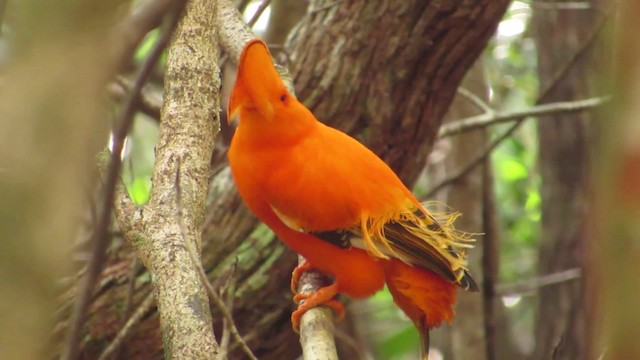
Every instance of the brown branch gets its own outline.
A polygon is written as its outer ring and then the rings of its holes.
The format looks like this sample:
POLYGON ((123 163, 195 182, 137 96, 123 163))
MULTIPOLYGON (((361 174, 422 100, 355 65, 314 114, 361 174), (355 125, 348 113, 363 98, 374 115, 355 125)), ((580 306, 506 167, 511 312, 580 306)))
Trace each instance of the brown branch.
POLYGON ((263 0, 256 10, 256 11, 252 17, 247 23, 247 25, 251 28, 254 26, 268 6, 270 5, 271 1, 272 0, 263 0))
MULTIPOLYGON (((471 101, 472 103, 486 114, 492 114, 496 111, 486 102, 481 98, 472 92, 460 86, 457 90, 458 93, 471 101)), ((441 127, 445 127, 446 124, 441 127)), ((442 137, 442 135, 439 136, 442 137)))
POLYGON ((577 112, 596 108, 604 104, 611 99, 608 97, 596 97, 587 99, 570 101, 549 103, 532 107, 524 110, 500 113, 488 112, 481 115, 469 117, 446 124, 441 127, 439 133, 439 137, 442 138, 497 124, 519 120, 531 117, 535 117, 543 115, 557 114, 577 112))
POLYGON ((75 304, 70 326, 67 335, 66 343, 61 358, 67 360, 76 360, 79 355, 79 348, 78 343, 96 281, 104 263, 104 257, 109 237, 108 234, 114 197, 121 167, 121 153, 123 149, 125 139, 132 125, 135 111, 135 104, 142 88, 168 42, 183 6, 173 6, 170 21, 168 25, 161 34, 149 55, 140 69, 119 118, 116 122, 119 126, 114 133, 111 159, 109 161, 101 206, 102 210, 93 238, 92 259, 88 266, 88 270, 79 287, 78 298, 75 304))
MULTIPOLYGON (((153 92, 143 88, 140 93, 140 95, 136 102, 136 109, 157 121, 160 121, 160 112, 162 105, 162 95, 153 92)), ((117 100, 124 100, 131 91, 132 87, 132 82, 128 79, 122 76, 118 76, 115 81, 114 81, 107 86, 107 90, 112 97, 117 100)))
POLYGON ((532 293, 539 290, 540 288, 559 284, 575 280, 581 278, 583 272, 578 268, 574 268, 563 271, 546 275, 540 276, 510 284, 498 284, 495 288, 495 296, 507 296, 524 295, 532 293))

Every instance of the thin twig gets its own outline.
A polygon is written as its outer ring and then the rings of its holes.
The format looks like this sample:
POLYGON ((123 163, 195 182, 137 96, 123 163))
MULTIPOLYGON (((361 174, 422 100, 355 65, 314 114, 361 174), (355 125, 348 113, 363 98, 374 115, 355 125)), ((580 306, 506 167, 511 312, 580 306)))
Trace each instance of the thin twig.
POLYGON ((247 23, 250 28, 252 28, 257 22, 263 13, 270 4, 272 0, 265 0, 257 7, 256 11, 252 17, 247 23))
POLYGON ((152 307, 153 303, 153 294, 150 292, 145 298, 115 337, 108 347, 103 350, 98 360, 107 360, 120 349, 132 329, 152 307))
POLYGON ((582 276, 582 272, 580 268, 574 268, 546 275, 540 276, 510 284, 500 284, 496 286, 495 292, 496 296, 507 296, 524 295, 532 293, 544 287, 560 284, 578 279, 582 276))
POLYGON ((497 124, 519 120, 529 117, 554 114, 569 113, 592 109, 601 106, 611 99, 607 96, 605 97, 596 97, 587 99, 571 101, 549 103, 532 107, 524 110, 510 112, 498 113, 488 112, 481 115, 469 117, 446 124, 441 127, 439 133, 439 138, 455 135, 469 131, 497 124))
POLYGON ((184 245, 194 266, 197 271, 201 281, 207 290, 210 297, 214 304, 219 310, 229 325, 229 331, 249 359, 253 360, 257 359, 238 331, 230 311, 226 306, 221 298, 209 281, 191 241, 187 238, 187 233, 182 214, 182 209, 180 175, 180 162, 179 159, 175 178, 177 218, 183 240, 184 245))
POLYGON ((468 99, 477 107, 482 110, 486 114, 493 114, 495 111, 490 105, 478 96, 472 92, 460 86, 457 90, 458 93, 468 99))
MULTIPOLYGON (((433 197, 437 192, 461 178, 465 176, 470 172, 478 165, 482 163, 486 157, 490 155, 495 148, 508 138, 524 123, 525 119, 519 119, 507 130, 484 148, 480 155, 473 159, 461 169, 445 179, 435 186, 427 193, 426 197, 433 197)), ((573 66, 579 59, 583 57, 587 50, 592 46, 605 24, 608 17, 609 11, 603 17, 600 22, 591 32, 579 48, 566 63, 566 64, 555 73, 547 87, 542 91, 535 104, 539 105, 546 100, 547 96, 552 92, 573 66)))
MULTIPOLYGON (((221 336, 220 347, 220 357, 225 360, 228 356, 230 339, 231 331, 230 329, 232 324, 226 319, 228 318, 223 318, 223 332, 221 336)), ((225 300, 225 305, 229 312, 233 314, 233 308, 235 292, 235 281, 230 277, 226 286, 225 286, 223 291, 221 291, 220 296, 226 295, 225 300)))
POLYGON ((152 50, 140 69, 119 118, 116 122, 119 126, 114 133, 111 157, 108 166, 104 189, 104 196, 102 200, 102 212, 94 234, 92 255, 92 259, 88 266, 87 273, 79 287, 78 299, 75 305, 67 335, 67 340, 61 358, 67 360, 76 360, 79 355, 79 348, 78 344, 82 328, 96 281, 104 263, 104 257, 109 237, 108 236, 116 184, 118 180, 121 164, 121 154, 125 139, 132 125, 135 111, 135 104, 141 90, 168 42, 185 3, 184 1, 180 1, 169 10, 173 10, 167 24, 164 28, 152 50))
MULTIPOLYGON (((159 122, 160 120, 160 112, 162 105, 162 97, 159 93, 157 94, 147 89, 143 88, 141 91, 138 101, 136 103, 137 110, 145 114, 159 122)), ((118 76, 115 81, 114 81, 107 86, 107 90, 112 97, 117 100, 123 100, 131 90, 132 86, 132 82, 123 76, 118 76)))

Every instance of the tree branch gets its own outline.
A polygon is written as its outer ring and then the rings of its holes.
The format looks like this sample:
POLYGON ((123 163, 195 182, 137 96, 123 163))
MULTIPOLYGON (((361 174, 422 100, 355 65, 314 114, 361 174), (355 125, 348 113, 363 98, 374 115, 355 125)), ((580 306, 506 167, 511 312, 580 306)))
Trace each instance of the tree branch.
POLYGON ((543 287, 550 286, 578 279, 582 276, 582 272, 580 268, 575 268, 542 276, 540 276, 510 284, 498 284, 495 288, 495 296, 510 296, 527 294, 533 292, 534 292, 543 287))
POLYGON ((571 101, 550 103, 536 106, 524 110, 500 113, 488 112, 481 115, 469 117, 446 124, 441 127, 439 133, 439 137, 442 138, 497 124, 519 120, 530 117, 553 114, 570 113, 592 109, 601 106, 611 99, 608 97, 596 97, 587 99, 571 101))
POLYGON ((248 22, 247 25, 251 28, 255 25, 271 2, 271 0, 263 0, 260 4, 256 10, 256 11, 252 17, 248 22))
MULTIPOLYGON (((160 120, 160 112, 162 105, 162 95, 147 90, 143 88, 137 101, 136 106, 139 111, 158 121, 160 120)), ((118 76, 115 81, 114 81, 107 86, 107 90, 112 97, 117 100, 124 100, 129 92, 130 94, 132 87, 132 82, 123 76, 118 76)))
POLYGON ((218 57, 215 28, 215 2, 204 0, 194 0, 187 3, 184 15, 178 25, 167 56, 165 91, 165 98, 152 180, 153 186, 152 194, 141 215, 147 241, 135 244, 139 257, 152 274, 166 357, 180 359, 212 359, 218 357, 218 347, 212 329, 212 321, 205 289, 198 280, 198 274, 192 266, 188 251, 184 247, 185 240, 199 252, 201 245, 201 229, 210 174, 210 159, 219 122, 218 118, 220 78, 216 62, 218 57), (187 209, 182 216, 187 233, 183 240, 180 225, 175 217, 177 193, 175 187, 175 176, 180 176, 182 205, 187 209))
POLYGON ((245 44, 256 36, 244 21, 241 14, 230 0, 219 0, 216 24, 218 28, 220 44, 225 52, 234 63, 238 62, 245 44))
POLYGON ((94 235, 91 262, 79 288, 79 294, 74 309, 67 335, 67 341, 62 354, 62 359, 69 360, 76 360, 79 355, 79 348, 78 343, 95 283, 104 263, 104 256, 109 238, 108 233, 114 201, 113 202, 121 166, 121 153, 123 149, 125 139, 132 125, 136 101, 143 86, 160 56, 169 39, 182 8, 181 6, 174 6, 171 21, 158 39, 152 51, 139 71, 130 93, 123 107, 120 117, 116 122, 119 126, 114 133, 112 152, 107 171, 101 207, 102 211, 94 235))

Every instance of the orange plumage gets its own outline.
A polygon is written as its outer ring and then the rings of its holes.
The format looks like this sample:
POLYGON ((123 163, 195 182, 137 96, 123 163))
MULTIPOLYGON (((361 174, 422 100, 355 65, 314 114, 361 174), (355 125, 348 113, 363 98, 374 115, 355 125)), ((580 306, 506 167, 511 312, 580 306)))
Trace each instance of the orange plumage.
POLYGON ((241 56, 238 73, 229 104, 229 120, 237 114, 239 123, 228 153, 231 170, 241 196, 253 212, 264 222, 292 249, 305 257, 311 266, 334 277, 335 283, 311 296, 294 316, 294 321, 310 306, 329 302, 338 292, 356 299, 370 296, 387 284, 396 303, 414 322, 426 341, 429 329, 452 319, 457 286, 477 291, 477 286, 466 270, 464 248, 470 247, 468 238, 453 229, 453 216, 439 218, 426 210, 389 167, 373 153, 353 138, 316 120, 312 113, 288 92, 274 67, 266 45, 261 40, 253 40, 247 44, 241 56))

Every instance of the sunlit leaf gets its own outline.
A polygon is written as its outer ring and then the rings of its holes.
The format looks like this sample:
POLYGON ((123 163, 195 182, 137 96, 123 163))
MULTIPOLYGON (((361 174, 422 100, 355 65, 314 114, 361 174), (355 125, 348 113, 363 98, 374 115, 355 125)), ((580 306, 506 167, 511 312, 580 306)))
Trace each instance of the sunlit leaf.
POLYGON ((498 169, 502 178, 508 181, 513 181, 523 179, 528 176, 528 171, 522 162, 512 159, 508 159, 498 163, 498 169))
POLYGON ((151 182, 148 177, 137 177, 129 184, 128 189, 129 195, 134 203, 137 205, 141 205, 146 203, 149 199, 150 194, 151 182))

